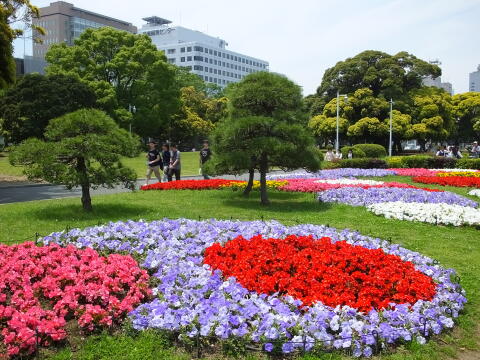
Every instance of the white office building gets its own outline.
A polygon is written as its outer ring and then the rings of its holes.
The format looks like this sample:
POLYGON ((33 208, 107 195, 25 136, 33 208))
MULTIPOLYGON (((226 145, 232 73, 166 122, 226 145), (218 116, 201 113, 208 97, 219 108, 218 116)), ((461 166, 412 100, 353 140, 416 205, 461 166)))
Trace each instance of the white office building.
MULTIPOLYGON (((426 86, 431 86, 443 89, 451 95, 453 95, 453 87, 451 83, 449 82, 442 82, 441 77, 438 77, 434 78, 430 76, 426 76, 428 77, 423 78, 422 83, 426 86)), ((433 65, 441 66, 441 62, 437 59, 437 60, 430 61, 430 64, 435 64, 433 65)))
POLYGON ((207 35, 201 32, 189 29, 179 26, 170 26, 171 21, 155 16, 143 18, 147 23, 139 31, 139 33, 147 34, 152 40, 159 50, 164 51, 170 63, 187 68, 192 72, 200 76, 204 81, 216 84, 223 87, 231 83, 238 82, 248 74, 261 71, 268 71, 269 63, 263 60, 231 51, 226 49, 227 43, 225 40, 207 35))
POLYGON ((476 92, 480 92, 480 64, 479 66, 478 64, 477 71, 470 73, 469 78, 469 91, 476 92))

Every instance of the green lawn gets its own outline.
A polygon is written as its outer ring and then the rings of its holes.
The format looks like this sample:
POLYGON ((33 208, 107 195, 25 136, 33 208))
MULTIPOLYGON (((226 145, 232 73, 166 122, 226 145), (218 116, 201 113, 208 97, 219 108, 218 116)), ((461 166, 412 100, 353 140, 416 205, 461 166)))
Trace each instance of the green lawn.
MULTIPOLYGON (((216 191, 193 191, 139 192, 93 197, 94 212, 88 214, 82 212, 79 199, 48 200, 4 205, 0 206, 0 228, 9 230, 0 232, 0 241, 20 240, 33 237, 35 233, 46 234, 69 227, 83 227, 116 220, 137 219, 147 220, 184 217, 195 219, 215 218, 252 220, 257 219, 275 219, 288 224, 303 223, 326 224, 339 228, 355 229, 366 235, 392 239, 392 241, 436 259, 444 266, 456 269, 461 277, 461 284, 466 289, 469 302, 464 313, 459 319, 457 328, 422 347, 412 344, 401 346, 395 352, 384 354, 381 358, 387 360, 409 360, 446 359, 461 354, 463 349, 478 351, 478 330, 477 325, 480 314, 480 231, 470 227, 448 227, 386 219, 374 215, 363 208, 344 205, 321 204, 313 199, 313 194, 271 192, 272 204, 268 207, 259 205, 258 192, 246 200, 239 193, 228 190, 216 191)), ((176 348, 167 336, 157 333, 134 335, 127 333, 113 336, 106 334, 88 338, 75 345, 78 351, 73 352, 67 347, 53 354, 48 353, 50 359, 187 359, 192 358, 181 348, 176 348)), ((307 356, 302 359, 344 359, 340 354, 330 354, 325 356, 307 356)), ((409 178, 393 177, 384 180, 409 181, 409 178)), ((466 195, 467 189, 451 188, 455 192, 466 195)), ((253 354, 249 359, 261 359, 261 355, 253 354)), ((471 359, 480 358, 476 351, 471 359)), ((221 354, 218 358, 226 358, 221 354)))
MULTIPOLYGON (((199 152, 182 152, 181 156, 182 164, 182 175, 187 176, 198 175, 199 163, 199 152)), ((143 153, 134 158, 128 158, 126 157, 122 158, 122 163, 126 166, 130 167, 136 171, 138 178, 145 178, 146 174, 146 161, 145 154, 143 153)), ((10 165, 7 153, 0 153, 0 175, 15 176, 22 176, 22 167, 17 167, 10 165)))

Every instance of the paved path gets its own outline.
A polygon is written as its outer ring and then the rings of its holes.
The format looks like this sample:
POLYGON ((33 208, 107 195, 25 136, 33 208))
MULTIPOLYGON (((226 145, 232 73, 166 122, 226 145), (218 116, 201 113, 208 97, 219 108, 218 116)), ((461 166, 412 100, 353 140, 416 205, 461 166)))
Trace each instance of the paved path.
MULTIPOLYGON (((62 198, 71 197, 81 197, 81 190, 77 188, 69 191, 62 186, 43 184, 33 184, 23 183, 19 184, 11 183, 0 183, 0 204, 30 201, 62 198)), ((102 188, 95 190, 91 190, 91 196, 127 192, 131 190, 120 187, 116 187, 113 189, 106 189, 102 188)), ((223 176, 221 178, 246 180, 249 176, 247 174, 234 177, 236 176, 223 176)), ((189 177, 183 177, 183 179, 201 179, 201 176, 191 176, 189 177)), ((144 184, 145 180, 144 179, 137 181, 137 188, 144 184)), ((258 179, 258 174, 256 174, 256 179, 258 179)))

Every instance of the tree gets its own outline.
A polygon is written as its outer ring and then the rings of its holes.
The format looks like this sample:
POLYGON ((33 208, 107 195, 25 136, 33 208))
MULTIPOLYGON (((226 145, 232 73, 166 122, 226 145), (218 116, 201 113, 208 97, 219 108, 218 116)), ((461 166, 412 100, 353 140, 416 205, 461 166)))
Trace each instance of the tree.
POLYGON ((222 170, 229 169, 234 172, 249 170, 249 183, 245 191, 246 196, 250 193, 253 182, 253 170, 258 169, 260 173, 260 180, 261 204, 269 204, 266 183, 266 174, 270 166, 276 166, 287 169, 293 169, 304 167, 316 171, 320 165, 320 154, 314 145, 314 139, 306 127, 306 118, 303 114, 303 103, 300 87, 282 75, 265 72, 260 72, 246 76, 241 82, 230 88, 229 99, 230 99, 229 116, 219 123, 212 137, 213 165, 222 170))
MULTIPOLYGON (((309 128, 313 130, 314 135, 318 137, 326 144, 335 142, 336 136, 336 125, 337 121, 336 117, 327 117, 323 115, 317 115, 310 119, 309 124, 309 128)), ((349 125, 348 120, 340 117, 339 120, 339 132, 340 136, 346 135, 349 125)))
POLYGON ((357 140, 362 140, 366 143, 373 140, 374 143, 382 142, 378 139, 385 138, 385 136, 388 132, 388 127, 377 118, 375 117, 364 117, 348 128, 347 135, 357 140))
MULTIPOLYGON (((402 152, 401 140, 413 138, 412 119, 410 115, 404 114, 397 110, 392 110, 392 137, 393 143, 392 147, 394 151, 402 152)), ((390 117, 386 117, 384 121, 384 125, 388 130, 390 126, 390 117)), ((388 147, 388 141, 387 144, 388 147)))
POLYGON ((361 88, 367 88, 371 90, 374 97, 382 96, 386 99, 394 98, 398 101, 407 96, 408 92, 422 87, 422 79, 427 76, 431 76, 435 78, 441 75, 441 69, 437 66, 417 58, 413 55, 406 52, 400 52, 395 55, 390 55, 381 51, 367 50, 351 58, 339 62, 333 67, 326 70, 321 84, 317 90, 317 96, 324 97, 329 100, 336 96, 337 91, 350 94, 361 88))
POLYGON ((111 188, 115 185, 122 183, 126 188, 135 189, 136 174, 132 169, 124 167, 120 161, 120 156, 135 156, 138 152, 139 139, 122 129, 103 111, 92 109, 81 109, 50 121, 45 133, 45 140, 35 139, 29 139, 13 149, 10 158, 11 164, 24 166, 24 172, 30 180, 44 180, 51 183, 64 185, 69 189, 80 186, 82 190, 81 200, 84 211, 91 211, 92 207, 90 193, 90 189, 102 186, 111 188))
POLYGON ((178 89, 175 83, 176 70, 174 66, 169 64, 163 52, 158 50, 147 35, 137 35, 107 27, 97 29, 86 29, 76 41, 74 46, 68 46, 64 44, 57 44, 52 46, 45 56, 49 64, 46 70, 48 74, 66 74, 75 76, 93 88, 97 96, 97 102, 100 107, 116 119, 122 127, 126 128, 132 123, 135 131, 138 126, 138 132, 145 136, 158 133, 167 122, 170 116, 178 111, 178 89), (133 117, 128 111, 130 105, 135 106, 137 111, 133 117))
MULTIPOLYGON (((0 89, 4 88, 11 84, 15 81, 16 70, 15 63, 13 56, 13 40, 24 34, 24 31, 20 29, 14 29, 12 25, 19 22, 23 22, 24 26, 32 28, 39 35, 45 35, 45 30, 32 24, 32 18, 40 16, 38 8, 32 5, 29 0, 2 0, 0 3, 0 89)), ((35 37, 33 41, 39 41, 35 37)))
POLYGON ((473 140, 475 137, 480 135, 480 92, 468 92, 466 93, 454 95, 452 99, 453 111, 454 118, 456 119, 458 128, 457 140, 473 140))
POLYGON ((17 84, 6 91, 4 96, 0 98, 0 131, 9 143, 18 143, 30 137, 42 138, 45 129, 48 124, 49 120, 79 109, 94 107, 96 102, 95 94, 86 84, 82 83, 74 77, 62 75, 45 76, 37 74, 26 74, 17 84))

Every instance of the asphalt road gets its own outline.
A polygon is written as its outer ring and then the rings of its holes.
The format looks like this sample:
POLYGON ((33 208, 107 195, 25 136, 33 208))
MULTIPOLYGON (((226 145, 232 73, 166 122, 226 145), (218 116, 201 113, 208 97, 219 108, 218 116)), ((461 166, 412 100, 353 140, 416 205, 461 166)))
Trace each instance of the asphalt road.
MULTIPOLYGON (((6 204, 10 203, 52 199, 72 197, 81 197, 81 191, 79 188, 71 190, 67 190, 62 186, 43 184, 26 184, 4 183, 0 183, 0 204, 6 204)), ((119 186, 111 189, 100 188, 96 190, 91 190, 91 196, 128 192, 129 190, 119 186)), ((245 180, 247 179, 247 175, 235 176, 222 176, 222 178, 227 178, 245 180)), ((146 182, 144 179, 137 181, 137 189, 146 182)), ((185 177, 182 179, 202 179, 198 176, 194 176, 192 177, 185 177)), ((152 184, 155 181, 151 181, 152 184)))

